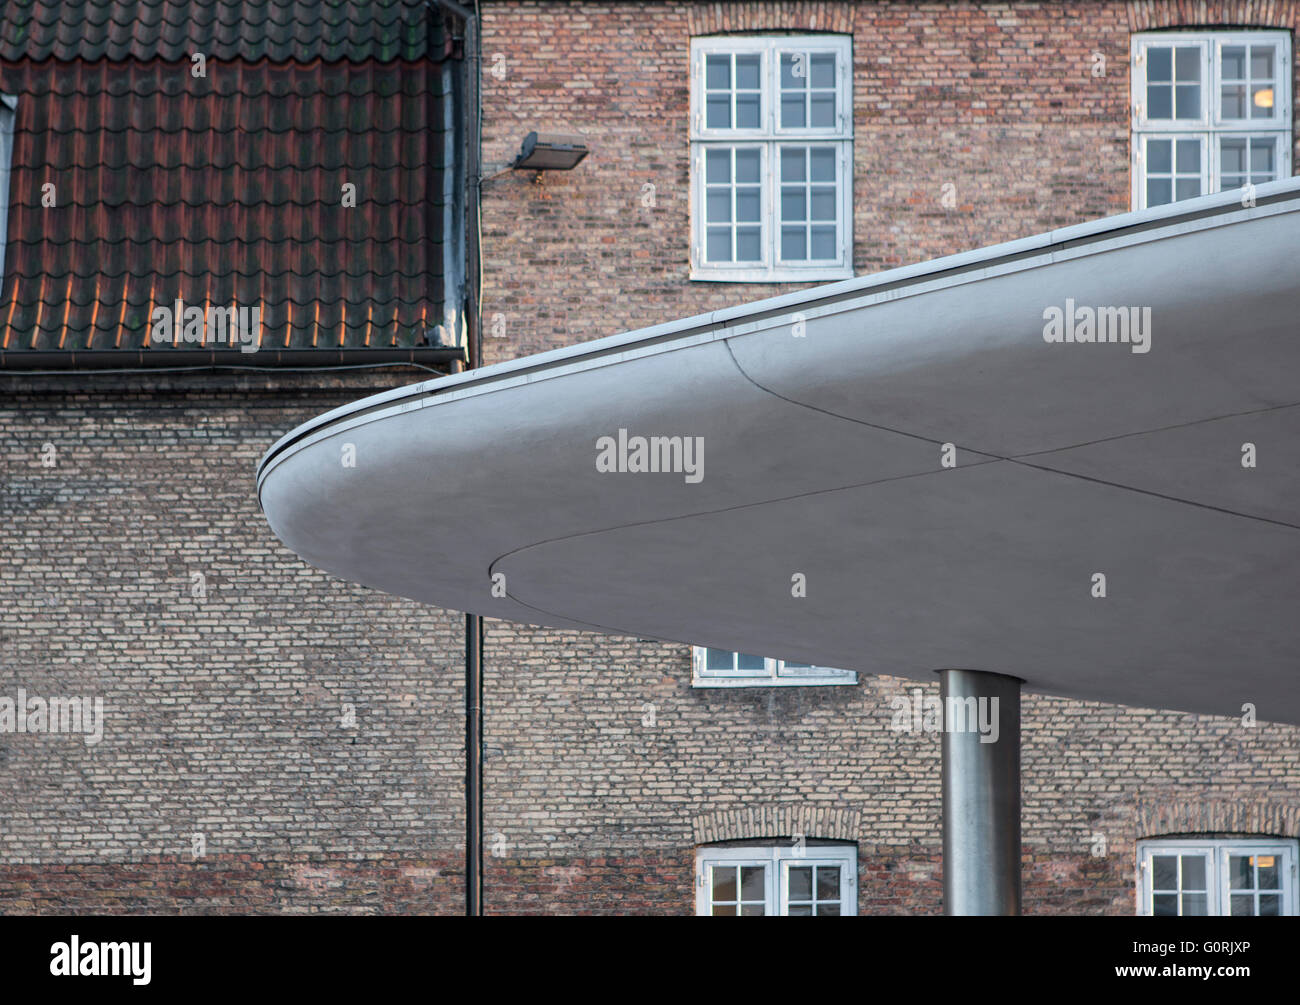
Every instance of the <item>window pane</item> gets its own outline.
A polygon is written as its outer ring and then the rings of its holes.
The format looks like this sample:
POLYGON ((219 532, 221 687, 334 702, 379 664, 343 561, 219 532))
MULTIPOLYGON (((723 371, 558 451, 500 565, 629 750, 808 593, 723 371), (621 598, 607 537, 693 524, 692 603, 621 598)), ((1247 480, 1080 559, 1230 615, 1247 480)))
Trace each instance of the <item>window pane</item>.
POLYGON ((1148 85, 1147 92, 1147 117, 1151 119, 1167 119, 1172 118, 1172 88, 1168 85, 1148 85))
POLYGON ((738 222, 760 222, 760 196, 758 187, 739 187, 736 193, 736 218, 738 222))
POLYGON ((1267 81, 1272 81, 1275 62, 1275 51, 1273 45, 1253 45, 1251 49, 1251 79, 1258 82, 1267 81))
POLYGON ((710 189, 707 196, 707 203, 706 220, 711 223, 726 223, 731 221, 731 188, 710 189))
POLYGON ((838 901, 840 897, 840 867, 819 866, 817 870, 817 900, 833 900, 838 901))
POLYGON ((1239 119, 1245 117, 1246 88, 1244 84, 1223 85, 1221 92, 1221 115, 1225 118, 1239 119))
POLYGON ((758 227, 752 228, 737 228, 736 260, 756 262, 762 259, 761 249, 760 232, 758 227))
POLYGON ((805 168, 806 148, 799 147, 783 146, 781 150, 781 181, 786 182, 804 181, 806 177, 805 168))
POLYGON ((760 86, 760 66, 761 58, 758 54, 736 55, 736 83, 737 89, 748 90, 758 90, 760 86))
POLYGON ((714 866, 712 870, 713 886, 712 896, 715 901, 736 901, 737 882, 737 868, 732 866, 714 866))
POLYGON ((811 901, 813 887, 812 883, 813 869, 811 866, 793 867, 788 869, 788 901, 811 901))
POLYGON ((1271 118, 1273 114, 1274 93, 1271 85, 1261 86, 1257 85, 1252 88, 1251 118, 1271 118))
POLYGON ((829 128, 835 126, 835 97, 834 92, 828 93, 816 93, 811 96, 811 125, 815 128, 829 128))
POLYGON ((705 665, 707 670, 732 670, 734 662, 734 652, 717 649, 707 648, 706 653, 705 665))
POLYGON ((731 60, 729 55, 720 54, 706 56, 706 88, 711 90, 730 89, 730 75, 731 60))
POLYGON ((710 184, 725 184, 731 181, 731 151, 727 149, 708 149, 706 153, 706 181, 710 184))
POLYGON ((840 916, 840 905, 837 903, 830 903, 828 904, 818 904, 816 912, 817 916, 840 916))
POLYGON ((811 180, 815 182, 822 181, 834 182, 835 178, 835 166, 836 150, 828 148, 820 148, 810 150, 811 168, 811 180))
POLYGON ((1178 912, 1177 907, 1178 898, 1176 894, 1158 894, 1153 897, 1153 916, 1177 916, 1178 912))
POLYGON ((806 190, 800 186, 786 186, 782 188, 781 205, 781 219, 786 222, 807 220, 806 190))
POLYGON ((1276 890, 1280 888, 1276 856, 1257 856, 1256 860, 1258 881, 1257 885, 1260 890, 1276 890))
POLYGON ((757 866, 744 866, 740 867, 741 877, 741 894, 743 900, 766 902, 766 889, 765 880, 766 866, 759 865, 757 866))
POLYGON ((745 149, 735 151, 736 171, 736 182, 741 183, 758 183, 760 170, 760 151, 756 149, 745 149))
POLYGON ((812 228, 812 244, 810 257, 814 259, 831 259, 836 257, 835 227, 818 226, 812 228))
POLYGON ((815 88, 835 88, 835 68, 836 56, 832 53, 823 53, 811 55, 811 68, 810 85, 815 88))
POLYGON ((836 216, 836 203, 834 186, 819 186, 812 189, 811 212, 811 219, 834 221, 836 216))
POLYGON ((741 916, 765 916, 765 904, 745 904, 741 910, 741 916))
POLYGON ((1184 894, 1182 916, 1206 916, 1208 907, 1207 902, 1207 895, 1203 893, 1198 893, 1194 894, 1184 894))
POLYGON ((707 231, 706 248, 706 257, 709 262, 724 262, 732 260, 731 239, 731 231, 729 227, 709 227, 707 231))
POLYGON ((1146 148, 1148 172, 1167 175, 1172 169, 1172 140, 1148 140, 1146 148))
POLYGON ((1252 916, 1254 913, 1254 898, 1253 894, 1233 894, 1231 898, 1230 912, 1232 916, 1252 916))
POLYGON ((707 99, 706 123, 708 128, 730 128, 731 122, 731 98, 729 93, 720 95, 709 95, 707 99))
POLYGON ((1153 856, 1153 889, 1160 891, 1169 891, 1178 889, 1177 876, 1177 856, 1165 855, 1153 856))
POLYGON ((813 916, 813 909, 811 904, 796 905, 792 904, 788 906, 788 916, 794 917, 799 916, 813 916))
POLYGON ((1172 64, 1171 47, 1150 47, 1147 51, 1148 66, 1147 77, 1149 81, 1172 81, 1172 64))
POLYGON ((805 100, 802 93, 789 94, 782 94, 781 105, 781 122, 782 128, 803 128, 805 124, 805 100))
POLYGON ((1182 890, 1204 891, 1207 889, 1206 878, 1205 859, 1200 856, 1184 856, 1182 860, 1182 890))
POLYGON ((1175 88, 1176 92, 1176 119, 1192 119, 1199 118, 1201 113, 1200 106, 1200 85, 1179 85, 1175 88))
POLYGON ((1191 46, 1180 46, 1176 48, 1175 63, 1175 77, 1179 83, 1199 81, 1201 72, 1201 51, 1199 47, 1191 46))
POLYGON ((780 83, 781 88, 787 90, 806 88, 807 66, 807 58, 806 54, 782 53, 781 58, 780 83))
POLYGON ((1182 201, 1188 199, 1195 198, 1202 194, 1201 189, 1200 180, 1195 178, 1189 179, 1181 178, 1176 181, 1175 193, 1176 195, 1176 201, 1182 201))
POLYGON ((737 94, 736 105, 736 124, 738 128, 758 128, 760 124, 760 97, 759 93, 745 94, 737 94))
POLYGON ((783 227, 781 234, 781 259, 788 261, 797 261, 806 260, 807 256, 805 227, 783 227))
POLYGON ((1200 142, 1196 140, 1179 140, 1177 144, 1177 173, 1200 173, 1200 142))
POLYGON ((1259 894, 1259 916, 1281 916, 1281 896, 1278 894, 1259 894))
POLYGON ((1254 886, 1250 856, 1232 855, 1229 858, 1229 884, 1232 889, 1253 889, 1254 886))
POLYGON ((723 905, 719 904, 715 904, 712 909, 713 916, 736 916, 736 906, 732 904, 723 905))
POLYGON ((756 656, 748 654, 737 654, 737 664, 739 669, 762 672, 765 670, 765 661, 763 657, 756 656))
MULTIPOLYGON (((1225 177, 1230 174, 1240 174, 1246 170, 1245 159, 1245 139, 1228 139, 1221 140, 1221 169, 1225 177)), ((1233 856, 1234 860, 1239 857, 1233 856)))
POLYGON ((1149 179, 1147 183, 1147 206, 1152 207, 1167 204, 1172 201, 1172 185, 1169 179, 1149 179))
POLYGON ((1246 53, 1245 46, 1226 46, 1222 48, 1221 67, 1221 77, 1225 80, 1241 80, 1245 78, 1246 53))

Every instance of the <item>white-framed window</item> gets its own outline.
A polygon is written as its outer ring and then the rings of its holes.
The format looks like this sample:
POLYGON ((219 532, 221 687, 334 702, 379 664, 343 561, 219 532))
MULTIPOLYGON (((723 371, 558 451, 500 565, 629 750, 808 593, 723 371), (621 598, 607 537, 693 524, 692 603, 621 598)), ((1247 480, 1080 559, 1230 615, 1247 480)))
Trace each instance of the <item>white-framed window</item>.
POLYGON ((691 45, 691 278, 705 280, 751 282, 828 280, 852 277, 852 240, 853 128, 851 40, 847 36, 805 35, 801 36, 738 36, 694 38, 691 45))
POLYGON ((696 646, 693 650, 693 685, 697 687, 782 686, 807 686, 857 683, 857 673, 853 671, 761 657, 732 651, 696 646))
POLYGON ((1288 31, 1166 32, 1135 33, 1131 39, 1133 159, 1132 208, 1143 209, 1206 194, 1288 177, 1291 173, 1291 43, 1288 31))
POLYGON ((1297 915, 1297 842, 1265 838, 1232 838, 1228 839, 1155 839, 1138 842, 1138 861, 1140 885, 1137 908, 1138 915, 1168 916, 1251 915, 1274 916, 1297 915))
POLYGON ((806 844, 794 841, 782 846, 702 847, 696 853, 696 914, 702 916, 848 916, 857 915, 857 848, 850 844, 806 844))

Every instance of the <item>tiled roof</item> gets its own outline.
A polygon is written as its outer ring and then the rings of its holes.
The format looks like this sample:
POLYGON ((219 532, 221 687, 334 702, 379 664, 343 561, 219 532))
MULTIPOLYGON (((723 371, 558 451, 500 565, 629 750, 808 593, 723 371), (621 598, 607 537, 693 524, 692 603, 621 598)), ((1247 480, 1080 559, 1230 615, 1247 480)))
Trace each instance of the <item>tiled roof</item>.
POLYGON ((412 60, 431 55, 437 40, 430 37, 432 19, 425 0, 330 0, 235 2, 228 0, 137 0, 5 0, 0 5, 0 60, 13 62, 25 59, 93 60, 182 60, 197 52, 214 61, 270 59, 274 61, 412 60))
POLYGON ((0 289, 0 341, 4 350, 136 348, 146 344, 151 307, 164 304, 261 306, 265 347, 375 347, 418 343, 427 327, 441 321, 443 208, 441 64, 426 59, 387 63, 209 63, 207 78, 192 77, 189 62, 0 63, 0 92, 19 95, 3 279, 0 289), (343 206, 343 185, 356 185, 355 209, 343 206), (54 207, 42 205, 47 183, 53 185, 54 207))

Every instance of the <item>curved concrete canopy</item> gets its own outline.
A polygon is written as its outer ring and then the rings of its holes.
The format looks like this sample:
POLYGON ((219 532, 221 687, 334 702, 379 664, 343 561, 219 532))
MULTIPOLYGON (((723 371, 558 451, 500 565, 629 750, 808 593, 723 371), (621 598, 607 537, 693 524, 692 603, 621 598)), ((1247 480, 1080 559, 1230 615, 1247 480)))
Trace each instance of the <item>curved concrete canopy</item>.
POLYGON ((536 624, 652 637, 926 680, 939 668, 970 668, 1020 676, 1032 691, 1151 707, 1234 715, 1253 702, 1261 719, 1300 722, 1300 178, 1261 186, 1247 209, 1237 191, 1110 219, 413 385, 339 408, 287 434, 259 467, 259 497, 274 532, 298 555, 340 577, 443 607, 536 624), (1150 307, 1149 345, 1046 342, 1049 307, 1150 307), (702 468, 674 472, 598 471, 598 441, 620 433, 702 443, 702 468), (1256 467, 1242 466, 1245 443, 1255 444, 1256 467), (806 576, 806 597, 792 597, 794 576, 806 576), (944 444, 955 445, 955 467, 943 466, 944 444), (1094 597, 1096 573, 1105 575, 1105 598, 1094 597), (497 573, 507 595, 491 595, 497 573))

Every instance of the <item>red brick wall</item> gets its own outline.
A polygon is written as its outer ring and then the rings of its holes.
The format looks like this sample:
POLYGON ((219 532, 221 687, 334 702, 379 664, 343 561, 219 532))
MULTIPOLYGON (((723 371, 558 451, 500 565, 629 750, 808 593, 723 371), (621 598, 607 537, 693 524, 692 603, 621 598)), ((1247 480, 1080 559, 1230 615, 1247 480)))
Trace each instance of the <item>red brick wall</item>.
POLYGON ((693 35, 755 30, 830 31, 852 35, 854 58, 854 269, 866 274, 1129 210, 1129 48, 1131 31, 1170 26, 1239 25, 1296 29, 1300 7, 1293 2, 1179 3, 881 3, 502 2, 483 7, 484 156, 488 174, 505 167, 530 129, 572 131, 586 135, 592 153, 573 172, 503 172, 485 183, 483 200, 485 359, 491 362, 779 294, 796 286, 689 281, 688 54, 693 35), (944 209, 940 201, 945 183, 955 186, 956 209, 944 209), (1093 77, 1093 53, 1104 55, 1106 76, 1093 77), (654 208, 642 206, 643 185, 654 185, 654 208))
POLYGON ((301 421, 348 401, 425 376, 407 369, 365 375, 191 375, 0 376, 0 526, 0 695, 97 695, 104 703, 103 739, 90 747, 77 735, 0 733, 0 911, 234 912, 347 911, 459 912, 463 906, 463 619, 334 579, 302 562, 273 537, 257 505, 256 462, 274 440, 301 421), (204 575, 205 596, 194 597, 192 574, 204 575), (41 464, 45 444, 55 447, 54 466, 41 464))
MULTIPOLYGON (((103 694, 110 727, 94 749, 62 736, 0 738, 0 911, 461 911, 463 810, 461 618, 328 578, 300 561, 271 537, 253 496, 255 462, 277 437, 308 417, 415 376, 1 378, 0 692, 103 694), (185 589, 193 569, 207 573, 208 602, 195 605, 185 589), (342 703, 355 705, 357 729, 340 726, 342 703), (38 462, 47 441, 60 451, 55 469, 38 462), (194 831, 205 834, 204 857, 189 854, 194 831)), ((488 165, 505 163, 529 129, 574 129, 588 134, 594 152, 576 171, 542 177, 505 172, 484 185, 485 310, 490 361, 769 295, 776 287, 690 282, 687 276, 686 53, 691 33, 753 26, 852 30, 856 65, 856 266, 861 272, 974 247, 1127 208, 1127 33, 1174 8, 1107 4, 1031 5, 511 3, 484 3, 485 137, 488 165), (958 209, 944 212, 938 201, 943 181, 957 185, 958 209), (1091 78, 1091 51, 1108 55, 1108 77, 1091 78), (643 183, 656 185, 656 207, 640 207, 643 183), (490 337, 499 311, 506 337, 490 337), (490 75, 500 53, 506 78, 490 75)), ((913 682, 866 678, 856 688, 693 690, 687 647, 489 622, 486 643, 486 907, 492 912, 692 913, 694 852, 700 841, 790 837, 739 822, 752 808, 824 820, 805 836, 858 840, 863 913, 937 913, 941 904, 938 738, 892 733, 889 698, 913 682)), ((1136 840, 1195 831, 1300 834, 1300 729, 1026 696, 1023 765, 1026 911, 1131 914, 1136 840)), ((1187 6, 1186 23, 1295 24, 1295 4, 1248 4, 1187 6)))
MULTIPOLYGON (((1131 32, 1165 26, 1297 27, 1300 5, 1292 3, 604 3, 512 2, 484 4, 484 146, 488 175, 505 167, 530 129, 584 133, 592 153, 572 172, 501 172, 485 184, 483 203, 485 358, 492 362, 787 292, 791 286, 689 280, 688 53, 693 35, 740 31, 831 31, 852 35, 854 57, 854 268, 865 274, 1129 210, 1129 50, 1131 32), (944 184, 955 186, 956 209, 942 208, 944 184), (1105 56, 1105 77, 1093 76, 1094 52, 1105 56), (654 207, 641 202, 645 185, 654 186, 654 207)), ((872 913, 935 912, 941 907, 938 742, 889 733, 886 701, 900 681, 868 681, 860 688, 787 693, 692 691, 684 651, 493 625, 489 635, 489 832, 502 834, 512 854, 575 863, 580 872, 595 848, 630 861, 700 842, 687 818, 749 806, 817 807, 860 814, 861 910, 872 913), (646 702, 657 705, 658 734, 638 725, 646 702)), ((1135 842, 1156 832, 1145 803, 1230 804, 1255 817, 1243 831, 1296 835, 1300 828, 1272 818, 1277 807, 1300 804, 1300 769, 1293 728, 1246 731, 1237 722, 1026 696, 1024 766, 1025 901, 1030 913, 1133 913, 1135 842)), ((610 873, 608 878, 642 903, 642 890, 610 873)))
POLYGON ((314 913, 459 914, 464 905, 463 859, 458 856, 418 859, 375 856, 359 863, 334 856, 250 853, 239 855, 212 855, 200 861, 170 856, 152 856, 139 861, 0 865, 0 905, 6 913, 59 914, 290 914, 314 913))
POLYGON ((490 858, 484 874, 485 911, 490 914, 547 915, 686 915, 694 914, 693 849, 674 853, 657 853, 610 856, 545 858, 490 858))

